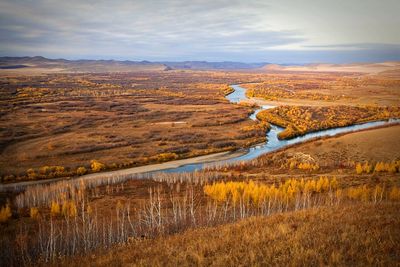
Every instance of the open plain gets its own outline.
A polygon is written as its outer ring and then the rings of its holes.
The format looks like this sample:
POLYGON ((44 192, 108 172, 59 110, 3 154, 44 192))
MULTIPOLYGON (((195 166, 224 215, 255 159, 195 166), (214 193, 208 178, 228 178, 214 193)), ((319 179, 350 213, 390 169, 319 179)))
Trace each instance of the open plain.
POLYGON ((263 68, 248 70, 186 70, 170 68, 121 71, 120 67, 96 64, 96 71, 90 72, 82 67, 71 70, 74 62, 65 63, 69 68, 53 65, 22 74, 21 69, 1 71, 1 175, 3 184, 1 196, 1 260, 5 265, 101 265, 105 266, 134 265, 229 265, 262 263, 299 264, 345 265, 355 263, 395 265, 398 258, 396 245, 400 239, 396 226, 399 221, 396 211, 400 198, 400 127, 395 119, 392 123, 334 136, 322 136, 300 143, 285 145, 274 151, 249 160, 230 163, 224 161, 245 156, 250 150, 271 143, 266 134, 280 125, 284 129, 277 131, 278 143, 326 129, 335 129, 352 125, 399 118, 399 96, 400 71, 396 69, 368 72, 331 71, 327 72, 263 68), (193 172, 173 172, 182 165, 221 162, 193 172), (226 96, 234 92, 233 83, 247 90, 238 103, 230 103, 226 96), (246 248, 233 245, 245 239, 246 248), (367 233, 371 238, 366 241, 361 233, 367 233), (276 106, 262 110, 263 104, 276 106), (250 118, 254 111, 258 112, 255 120, 250 118), (384 246, 375 245, 382 239, 384 246), (355 210, 359 211, 357 218, 353 217, 355 210), (294 247, 290 255, 284 252, 294 247))

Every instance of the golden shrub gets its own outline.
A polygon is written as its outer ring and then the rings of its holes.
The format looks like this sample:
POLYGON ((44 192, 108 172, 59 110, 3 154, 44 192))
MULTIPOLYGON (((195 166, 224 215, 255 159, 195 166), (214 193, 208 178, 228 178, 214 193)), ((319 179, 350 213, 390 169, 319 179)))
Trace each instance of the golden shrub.
POLYGON ((83 175, 87 173, 87 171, 85 167, 81 166, 82 167, 78 167, 76 171, 77 175, 83 175))
POLYGON ((175 153, 162 153, 157 156, 157 160, 161 162, 166 161, 177 159, 178 159, 178 155, 175 153))
POLYGON ((91 168, 93 172, 97 172, 105 169, 105 165, 102 163, 96 160, 91 160, 91 168))
POLYGON ((400 199, 400 188, 396 187, 393 187, 390 192, 389 195, 389 199, 395 201, 399 201, 400 199))
POLYGON ((51 206, 51 211, 50 209, 51 216, 58 216, 60 213, 60 204, 59 206, 58 202, 52 201, 51 206))
POLYGON ((5 204, 7 205, 3 207, 0 209, 0 223, 6 222, 12 215, 10 206, 9 204, 5 204))
POLYGON ((39 216, 39 211, 37 207, 31 207, 30 210, 30 217, 34 219, 37 219, 39 216))
POLYGON ((65 201, 62 206, 62 214, 66 217, 76 217, 77 215, 77 208, 74 202, 72 201, 65 201))

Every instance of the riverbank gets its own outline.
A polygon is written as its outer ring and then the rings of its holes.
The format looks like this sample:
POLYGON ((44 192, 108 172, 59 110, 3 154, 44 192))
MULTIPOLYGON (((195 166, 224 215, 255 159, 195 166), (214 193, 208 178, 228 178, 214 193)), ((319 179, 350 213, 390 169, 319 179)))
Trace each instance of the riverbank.
MULTIPOLYGON (((248 149, 243 149, 232 152, 223 152, 201 156, 179 160, 170 161, 163 163, 147 165, 136 167, 112 171, 88 174, 86 175, 74 177, 69 179, 88 179, 103 178, 128 175, 135 174, 160 171, 171 169, 178 168, 185 165, 194 164, 201 164, 213 162, 218 161, 223 161, 238 157, 246 154, 248 149)), ((42 184, 47 184, 67 179, 63 178, 54 178, 56 179, 51 179, 19 182, 4 184, 0 184, 0 192, 12 191, 18 188, 20 190, 28 186, 42 184)))
MULTIPOLYGON (((224 152, 195 157, 186 159, 169 161, 164 163, 154 164, 106 172, 89 174, 82 176, 71 178, 73 179, 78 178, 89 179, 104 178, 160 171, 171 172, 191 172, 203 168, 207 163, 219 165, 220 164, 231 164, 243 161, 251 160, 261 155, 272 152, 284 149, 293 145, 303 143, 318 138, 353 132, 386 125, 390 125, 391 121, 377 121, 343 127, 329 129, 313 132, 287 140, 278 140, 278 134, 284 129, 277 126, 273 125, 267 133, 267 142, 254 145, 246 149, 242 149, 232 152, 224 152)), ((62 180, 62 178, 32 181, 4 184, 0 185, 0 192, 5 191, 12 191, 21 190, 26 187, 31 185, 52 183, 62 180)), ((231 103, 239 103, 245 100, 255 100, 247 98, 245 93, 246 89, 238 85, 232 85, 232 89, 236 90, 232 93, 225 96, 231 103)), ((248 118, 255 120, 255 114, 260 111, 274 106, 264 104, 252 114, 248 118)))
MULTIPOLYGON (((131 175, 150 172, 165 171, 191 166, 194 168, 200 165, 215 162, 221 162, 239 158, 246 160, 246 155, 249 155, 249 151, 258 147, 262 146, 262 144, 258 144, 253 147, 232 152, 223 152, 201 156, 179 160, 171 161, 159 164, 154 164, 118 170, 89 174, 68 179, 92 179, 131 175)), ((288 149, 295 151, 297 151, 303 147, 308 147, 307 151, 309 150, 313 143, 321 142, 323 140, 331 143, 343 136, 348 136, 349 140, 356 139, 368 139, 369 133, 377 133, 377 130, 389 128, 387 131, 396 135, 400 130, 400 124, 388 124, 384 125, 380 125, 348 132, 339 133, 333 136, 328 135, 321 137, 317 137, 288 145, 272 151, 269 153, 280 153, 288 149)), ((5 184, 0 184, 0 192, 15 191, 16 189, 21 190, 27 186, 53 183, 67 179, 63 178, 56 178, 52 179, 20 182, 5 184)), ((365 145, 369 145, 369 143, 365 141, 365 145)), ((267 153, 260 153, 260 155, 268 154, 267 153)), ((318 151, 321 150, 318 145, 318 151)))

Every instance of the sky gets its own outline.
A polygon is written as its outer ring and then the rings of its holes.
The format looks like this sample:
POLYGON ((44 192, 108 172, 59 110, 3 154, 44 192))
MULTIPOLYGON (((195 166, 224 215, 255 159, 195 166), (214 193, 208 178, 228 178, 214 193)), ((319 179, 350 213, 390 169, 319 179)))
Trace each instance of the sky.
POLYGON ((377 62, 395 60, 400 60, 400 0, 216 0, 115 0, 111 1, 97 0, 0 0, 0 56, 43 56, 51 58, 86 59, 145 60, 154 61, 179 61, 194 60, 217 61, 262 62, 297 64, 321 62, 341 63, 358 62, 377 62))

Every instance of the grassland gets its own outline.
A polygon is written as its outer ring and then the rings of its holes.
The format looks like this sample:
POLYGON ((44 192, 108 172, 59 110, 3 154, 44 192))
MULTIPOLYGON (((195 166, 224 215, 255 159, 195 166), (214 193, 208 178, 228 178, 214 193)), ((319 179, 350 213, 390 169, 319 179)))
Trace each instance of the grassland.
POLYGON ((99 179, 85 182, 71 181, 28 189, 14 198, 12 205, 13 216, 2 226, 2 258, 10 264, 32 264, 38 260, 41 264, 58 263, 62 260, 66 265, 91 262, 95 265, 158 264, 205 264, 214 261, 224 265, 235 265, 238 261, 255 262, 273 262, 271 255, 275 255, 276 263, 323 264, 378 264, 393 265, 399 256, 396 252, 397 226, 399 219, 396 213, 400 199, 399 165, 394 173, 389 171, 358 174, 355 167, 356 162, 399 162, 399 155, 390 151, 397 151, 399 126, 392 126, 313 141, 255 159, 247 163, 207 170, 191 174, 156 174, 146 179, 99 179), (231 195, 215 191, 216 195, 204 187, 214 185, 223 190, 222 181, 230 188, 229 182, 245 185, 245 191, 239 191, 237 203, 231 195), (256 202, 259 187, 268 189, 266 198, 261 197, 261 202, 256 202), (244 247, 232 245, 245 237, 246 242, 244 247), (296 168, 301 164, 315 165, 319 168, 296 168), (40 246, 41 242, 54 245, 54 250, 40 246), (380 145, 371 148, 367 145, 382 140, 380 145), (164 247, 164 252, 157 256, 153 255, 164 247), (299 248, 289 254, 287 250, 292 247, 299 248), (296 167, 292 168, 290 163, 296 161, 296 167), (370 233, 368 240, 362 233, 370 233), (56 254, 65 255, 60 258, 54 258, 56 254), (222 239, 222 233, 231 233, 222 239), (220 257, 225 252, 230 257, 220 257), (236 235, 241 230, 245 235, 236 235), (267 194, 277 194, 274 198, 267 194), (117 244, 125 244, 112 249, 117 244), (246 257, 241 254, 251 252, 246 257), (268 235, 274 232, 278 235, 268 235))
POLYGON ((65 265, 71 264, 81 266, 125 266, 129 265, 144 266, 207 266, 270 265, 285 266, 290 265, 301 266, 310 265, 345 266, 394 266, 398 265, 399 255, 400 230, 399 204, 386 203, 378 205, 363 204, 299 211, 276 215, 265 218, 250 218, 237 223, 211 228, 191 230, 179 235, 158 238, 153 240, 137 241, 122 247, 105 252, 100 251, 89 257, 75 259, 71 261, 66 261, 65 265))
POLYGON ((158 70, 158 64, 85 61, 81 62, 53 61, 40 58, 21 58, 19 63, 24 65, 28 59, 27 67, 14 70, 2 70, 0 84, 2 91, 0 98, 1 103, 0 156, 0 176, 5 182, 75 176, 86 172, 132 167, 247 147, 265 140, 264 127, 249 120, 248 116, 252 111, 251 106, 229 104, 223 96, 231 91, 229 84, 240 83, 248 89, 247 94, 252 97, 251 104, 288 104, 275 109, 259 113, 259 118, 288 128, 279 136, 284 139, 321 129, 352 124, 364 121, 398 117, 399 82, 400 72, 396 66, 382 64, 369 68, 370 72, 356 72, 311 72, 287 70, 260 72, 158 70), (34 68, 43 68, 45 73, 35 72, 34 68), (92 160, 101 163, 93 169, 92 160), (22 70, 33 69, 28 75, 22 70), (61 70, 51 71, 55 65, 61 70), (108 67, 98 69, 98 65, 108 67), (344 116, 337 117, 338 112, 344 116))
POLYGON ((291 148, 290 152, 293 153, 299 152, 308 154, 312 157, 318 159, 318 164, 326 167, 331 166, 336 169, 341 165, 345 165, 351 161, 358 162, 368 161, 372 162, 385 161, 389 161, 395 159, 400 159, 400 143, 398 138, 400 134, 400 126, 387 127, 368 130, 331 138, 324 139, 299 145, 295 147, 291 148))
POLYGON ((1 79, 2 96, 0 144, 1 148, 0 168, 2 177, 5 181, 49 178, 77 175, 77 168, 84 167, 87 171, 91 171, 91 160, 96 160, 105 165, 104 168, 111 169, 123 168, 181 158, 190 157, 245 147, 265 140, 264 130, 246 117, 253 111, 250 107, 229 104, 223 96, 231 90, 227 83, 236 78, 223 73, 191 72, 141 72, 143 73, 75 74, 49 74, 38 76, 6 76, 1 79))
POLYGON ((259 103, 265 103, 281 105, 297 105, 320 106, 345 105, 382 106, 398 106, 398 100, 400 96, 398 89, 400 85, 400 74, 399 67, 389 71, 375 72, 371 73, 349 72, 289 72, 278 72, 266 74, 263 81, 245 84, 242 86, 248 89, 247 94, 250 97, 256 97, 259 103))
POLYGON ((377 162, 390 162, 400 160, 400 144, 399 140, 400 126, 383 127, 338 136, 321 138, 292 146, 288 148, 274 153, 261 156, 234 169, 235 173, 256 181, 263 181, 267 179, 272 182, 279 182, 285 180, 286 177, 302 177, 306 176, 315 178, 321 175, 331 175, 340 178, 340 181, 346 186, 356 186, 364 184, 389 183, 398 182, 398 176, 385 173, 371 172, 373 173, 354 176, 356 172, 355 167, 358 162, 364 163, 367 162, 375 166, 377 162), (309 168, 303 169, 298 168, 299 164, 309 164, 309 168), (319 166, 314 170, 312 166, 319 166))
POLYGON ((400 107, 376 107, 372 106, 364 107, 347 106, 337 105, 338 106, 324 107, 294 106, 280 106, 272 109, 264 110, 258 113, 257 117, 259 120, 274 124, 285 128, 285 130, 279 133, 278 137, 281 139, 289 139, 306 134, 307 133, 326 129, 342 127, 371 121, 386 120, 393 118, 397 119, 400 118, 400 107))
POLYGON ((19 181, 73 176, 97 170, 126 168, 236 149, 263 141, 265 128, 247 119, 253 108, 242 105, 231 105, 224 99, 224 95, 230 92, 229 84, 240 83, 248 89, 248 95, 253 97, 253 103, 289 104, 273 110, 260 113, 258 117, 288 128, 281 134, 281 138, 290 138, 311 131, 356 123, 362 121, 398 117, 399 81, 399 70, 368 74, 348 72, 315 73, 305 72, 287 73, 237 72, 215 71, 158 71, 112 72, 72 73, 63 71, 52 72, 27 74, 2 72, 1 84, 1 125, 0 138, 1 152, 0 161, 1 177, 3 181, 19 181), (92 167, 92 159, 102 164, 97 169, 92 167), (344 118, 335 118, 339 111, 344 114, 344 118), (299 108, 293 107, 293 103, 307 105, 299 108))
MULTIPOLYGON (((397 266, 400 258, 399 249, 400 158, 399 125, 383 127, 313 140, 277 151, 246 162, 212 167, 192 173, 117 174, 93 179, 66 179, 47 185, 31 186, 21 192, 3 193, 0 197, 0 265, 10 266, 33 265, 123 266, 200 265, 232 266, 241 265, 272 265, 397 266)), ((271 103, 278 101, 289 104, 269 111, 277 123, 288 128, 292 125, 306 126, 303 132, 373 120, 397 117, 399 111, 398 72, 392 70, 379 73, 329 72, 253 72, 155 70, 151 71, 122 73, 55 73, 23 75, 8 72, 1 77, 2 96, 1 163, 2 176, 8 180, 40 179, 78 175, 79 167, 85 167, 85 172, 122 168, 235 149, 265 140, 265 127, 247 118, 254 108, 246 103, 230 104, 223 97, 230 91, 229 84, 241 83, 257 96, 253 103, 271 103), (271 93, 276 99, 260 100, 271 93)))
MULTIPOLYGON (((325 129, 350 125, 362 122, 395 118, 399 118, 399 100, 400 72, 397 64, 388 65, 393 69, 387 69, 382 64, 381 71, 377 71, 378 66, 373 67, 359 66, 361 73, 351 72, 306 72, 300 67, 298 73, 289 68, 282 68, 283 72, 268 74, 263 82, 256 82, 241 85, 247 88, 247 96, 252 98, 250 103, 277 105, 277 108, 263 111, 258 114, 257 118, 286 128, 279 136, 280 139, 289 139, 306 133, 325 129), (369 69, 370 72, 362 73, 369 69)), ((349 69, 358 70, 355 66, 349 69)))

